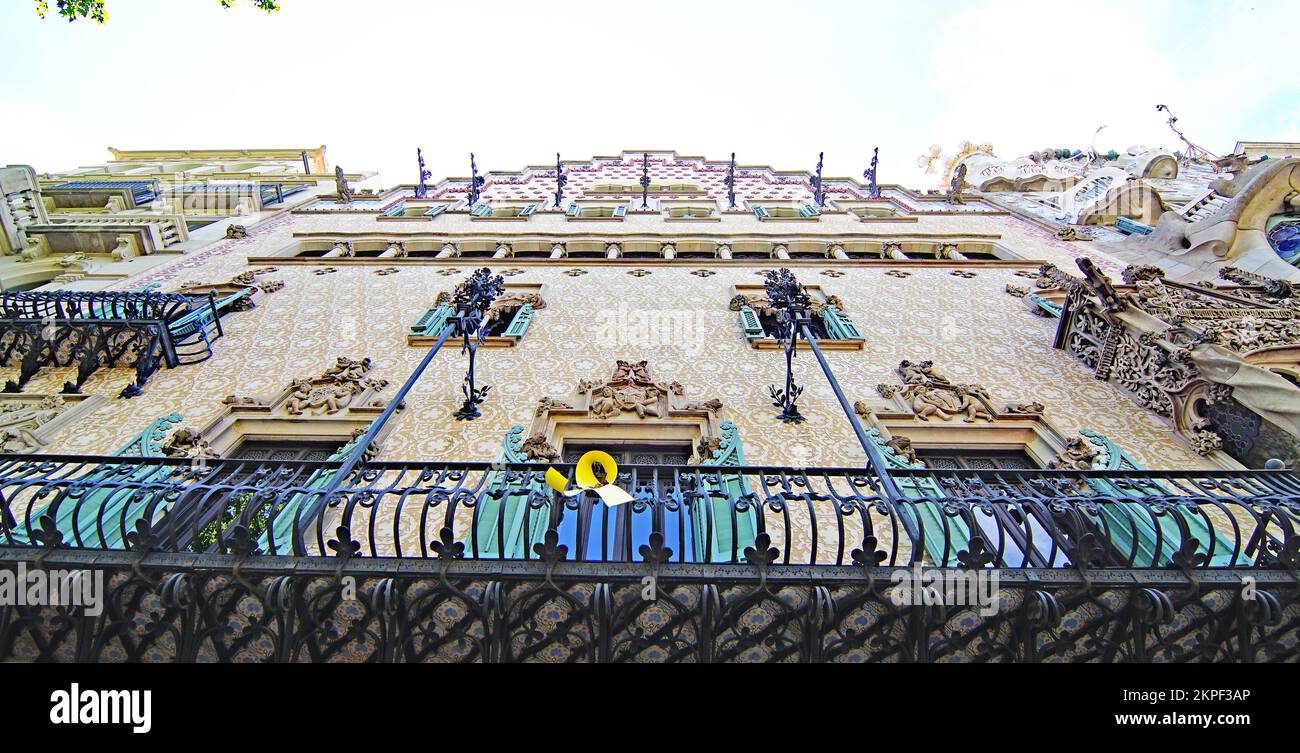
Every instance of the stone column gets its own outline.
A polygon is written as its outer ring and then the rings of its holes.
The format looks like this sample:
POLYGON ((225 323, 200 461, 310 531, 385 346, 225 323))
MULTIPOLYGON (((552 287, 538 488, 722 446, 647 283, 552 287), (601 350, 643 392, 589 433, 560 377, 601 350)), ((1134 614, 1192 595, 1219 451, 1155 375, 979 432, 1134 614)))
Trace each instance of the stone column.
POLYGON ((901 244, 897 243, 886 243, 882 245, 882 258, 890 258, 900 260, 905 260, 908 258, 901 248, 901 244))
POLYGON ((509 245, 505 243, 500 243, 494 253, 492 258, 499 259, 511 257, 511 249, 509 245))
POLYGON ((958 260, 967 260, 968 257, 964 256, 958 249, 957 243, 943 243, 940 247, 936 254, 936 258, 958 260))
POLYGON ((663 244, 661 249, 663 258, 671 260, 675 258, 676 251, 675 246, 672 242, 663 244))
POLYGON ((440 251, 436 254, 435 258, 452 258, 457 256, 457 249, 455 244, 449 242, 444 244, 440 251))
POLYGON ((331 250, 325 253, 322 258, 328 258, 349 257, 353 256, 353 254, 350 242, 337 242, 331 250))
POLYGON ((618 243, 608 243, 606 249, 606 258, 611 259, 616 259, 620 257, 622 251, 618 243))
POLYGON ((395 241, 390 243, 387 249, 380 254, 380 258, 407 257, 404 241, 395 241))
POLYGON ((788 248, 786 244, 775 244, 772 251, 773 257, 777 259, 788 260, 790 259, 788 248))
POLYGON ((828 251, 828 256, 835 259, 846 260, 850 258, 841 244, 831 244, 828 251))
POLYGON ((717 258, 722 259, 732 259, 732 253, 731 246, 726 243, 721 243, 716 247, 717 258))
POLYGON ((566 246, 562 243, 554 243, 550 253, 550 259, 557 259, 564 258, 566 254, 566 246))

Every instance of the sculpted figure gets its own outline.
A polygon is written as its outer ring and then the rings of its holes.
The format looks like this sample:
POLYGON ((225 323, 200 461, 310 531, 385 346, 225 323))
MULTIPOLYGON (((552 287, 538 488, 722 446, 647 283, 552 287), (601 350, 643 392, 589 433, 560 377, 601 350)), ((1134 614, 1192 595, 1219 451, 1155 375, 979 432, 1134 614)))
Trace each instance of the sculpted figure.
POLYGON ((593 395, 589 409, 591 414, 600 418, 610 418, 619 414, 621 410, 612 387, 606 386, 593 395))
POLYGON ((1092 445, 1081 437, 1076 436, 1068 440, 1065 450, 1048 464, 1048 469, 1075 470, 1092 470, 1094 461, 1101 454, 1092 445))

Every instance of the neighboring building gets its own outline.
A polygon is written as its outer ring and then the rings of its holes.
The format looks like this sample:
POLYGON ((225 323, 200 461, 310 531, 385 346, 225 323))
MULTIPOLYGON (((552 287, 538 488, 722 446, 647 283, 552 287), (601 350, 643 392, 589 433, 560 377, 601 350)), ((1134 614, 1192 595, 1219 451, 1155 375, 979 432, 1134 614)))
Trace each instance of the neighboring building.
POLYGON ((957 155, 928 154, 944 186, 937 192, 832 176, 648 150, 520 169, 374 190, 353 186, 373 176, 329 167, 323 150, 117 152, 109 164, 50 176, 6 167, 0 361, 6 368, 0 557, 84 568, 83 548, 109 573, 110 618, 76 617, 80 640, 11 609, 0 614, 0 658, 292 660, 899 661, 1296 660, 1300 635, 1300 475, 1300 363, 1300 299, 1285 249, 1263 232, 1293 222, 1298 160, 1274 155, 1288 145, 1246 145, 1239 160, 1214 163, 1152 148, 1102 155, 1052 151, 1003 162, 986 146, 963 144, 957 155), (1001 580, 991 609, 912 606, 890 580, 912 565, 1001 580), (542 473, 554 465, 574 491, 573 465, 593 451, 609 452, 634 503, 608 506, 593 492, 561 496, 542 473), (295 604, 294 630, 271 616, 295 604), (1160 246, 1180 232, 1191 248, 1160 246))

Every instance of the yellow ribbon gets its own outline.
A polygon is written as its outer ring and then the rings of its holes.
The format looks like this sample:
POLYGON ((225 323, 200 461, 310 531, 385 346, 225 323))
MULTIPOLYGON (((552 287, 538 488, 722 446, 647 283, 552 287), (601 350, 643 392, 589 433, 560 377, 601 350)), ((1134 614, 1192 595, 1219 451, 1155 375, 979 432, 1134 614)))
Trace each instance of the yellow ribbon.
POLYGON ((593 491, 609 506, 615 506, 631 502, 635 498, 613 483, 617 476, 617 465, 612 456, 605 452, 594 450, 586 453, 579 459, 575 472, 575 478, 578 488, 568 490, 566 476, 552 467, 547 470, 545 478, 547 485, 569 498, 589 490, 593 491), (604 469, 606 478, 602 481, 596 477, 593 466, 598 461, 604 469))

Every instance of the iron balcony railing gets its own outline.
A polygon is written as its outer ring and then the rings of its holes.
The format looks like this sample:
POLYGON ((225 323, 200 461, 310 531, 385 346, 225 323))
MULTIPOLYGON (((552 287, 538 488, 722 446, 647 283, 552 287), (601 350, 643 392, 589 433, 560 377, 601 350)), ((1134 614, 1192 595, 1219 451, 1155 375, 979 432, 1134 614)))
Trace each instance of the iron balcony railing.
POLYGON ((333 556, 345 546, 357 557, 533 561, 564 546, 562 559, 581 562, 743 563, 762 555, 773 565, 810 566, 875 565, 1029 569, 1277 569, 1295 572, 1300 560, 1300 476, 1280 471, 982 471, 894 470, 898 496, 882 495, 876 480, 862 469, 834 468, 625 466, 617 482, 636 498, 631 504, 608 508, 591 492, 567 498, 554 493, 542 479, 547 466, 409 461, 367 462, 336 483, 341 462, 52 456, 16 456, 0 459, 0 546, 293 556, 333 556))

